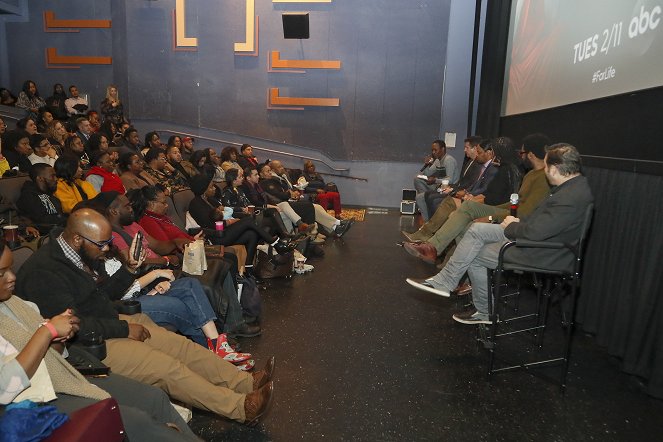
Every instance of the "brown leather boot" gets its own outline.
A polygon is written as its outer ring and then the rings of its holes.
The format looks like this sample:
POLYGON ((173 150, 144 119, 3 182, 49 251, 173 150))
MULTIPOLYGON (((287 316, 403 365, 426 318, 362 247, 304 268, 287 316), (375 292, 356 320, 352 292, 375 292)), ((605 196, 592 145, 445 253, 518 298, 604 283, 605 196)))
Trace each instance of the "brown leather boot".
POLYGON ((268 409, 272 399, 274 386, 273 385, 273 381, 269 381, 265 385, 251 393, 247 394, 245 398, 244 408, 245 410, 245 419, 244 424, 248 426, 254 426, 258 423, 258 419, 265 414, 268 409))
POLYGON ((430 264, 435 264, 437 257, 437 252, 434 246, 426 242, 420 243, 404 243, 404 249, 411 255, 421 259, 430 264))
POLYGON ((253 379, 253 389, 254 391, 262 387, 268 382, 272 380, 275 364, 275 359, 273 355, 261 370, 252 373, 253 379))

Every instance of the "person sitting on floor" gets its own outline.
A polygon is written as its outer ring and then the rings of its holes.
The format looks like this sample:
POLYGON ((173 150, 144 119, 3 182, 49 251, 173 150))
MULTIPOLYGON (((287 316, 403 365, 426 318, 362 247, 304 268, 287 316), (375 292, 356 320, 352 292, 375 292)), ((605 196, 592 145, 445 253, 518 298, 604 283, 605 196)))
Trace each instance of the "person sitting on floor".
POLYGON ((66 220, 60 201, 54 194, 57 188, 57 178, 54 168, 48 165, 49 164, 35 164, 30 171, 30 181, 26 181, 21 189, 21 192, 16 204, 20 215, 25 216, 35 223, 41 234, 47 234, 53 226, 62 226, 66 220))
MULTIPOLYGON (((45 321, 34 304, 24 301, 13 294, 16 277, 12 271, 13 261, 12 253, 0 237, 0 331, 0 406, 18 403, 26 399, 54 406, 58 412, 68 414, 112 396, 119 403, 122 420, 128 436, 140 440, 157 440, 164 441, 199 440, 173 408, 164 392, 156 388, 113 373, 103 377, 83 377, 62 355, 64 343, 75 339, 81 320, 69 309, 45 321)), ((3 428, 3 436, 9 436, 9 428, 3 428)))
POLYGON ((55 192, 55 197, 59 199, 62 205, 62 209, 65 214, 69 214, 73 208, 78 202, 94 198, 98 193, 90 183, 82 179, 83 175, 83 171, 80 166, 80 162, 78 158, 65 154, 59 158, 55 163, 54 169, 58 178, 57 188, 55 192))
POLYGON ((316 172, 315 166, 311 160, 306 160, 304 164, 304 169, 302 175, 307 184, 304 190, 307 194, 312 194, 314 198, 323 208, 327 208, 331 205, 333 208, 336 218, 340 218, 341 212, 341 206, 340 195, 335 185, 331 189, 325 182, 321 175, 316 172))
POLYGON ((133 260, 136 242, 134 237, 125 263, 111 278, 107 275, 103 263, 114 237, 111 225, 101 214, 91 209, 84 208, 76 211, 69 217, 65 229, 52 232, 50 241, 36 251, 23 265, 17 274, 16 291, 26 299, 36 303, 45 317, 53 317, 69 308, 73 308, 80 319, 80 334, 93 331, 105 337, 107 355, 103 362, 116 373, 162 388, 177 400, 247 424, 254 424, 266 412, 272 396, 273 384, 271 380, 274 364, 272 357, 264 369, 251 374, 237 370, 233 365, 186 338, 159 327, 144 314, 118 315, 108 293, 124 293, 133 284, 140 261, 133 260))

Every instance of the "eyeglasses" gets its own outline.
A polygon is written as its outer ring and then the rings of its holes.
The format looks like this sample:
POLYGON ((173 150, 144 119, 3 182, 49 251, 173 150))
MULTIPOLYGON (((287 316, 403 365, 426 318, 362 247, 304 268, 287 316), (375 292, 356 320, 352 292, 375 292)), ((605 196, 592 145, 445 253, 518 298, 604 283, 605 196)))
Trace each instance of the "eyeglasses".
POLYGON ((96 246, 101 250, 105 247, 111 244, 114 239, 114 235, 111 236, 110 239, 104 241, 100 241, 98 242, 86 237, 83 235, 79 233, 78 235, 96 246))

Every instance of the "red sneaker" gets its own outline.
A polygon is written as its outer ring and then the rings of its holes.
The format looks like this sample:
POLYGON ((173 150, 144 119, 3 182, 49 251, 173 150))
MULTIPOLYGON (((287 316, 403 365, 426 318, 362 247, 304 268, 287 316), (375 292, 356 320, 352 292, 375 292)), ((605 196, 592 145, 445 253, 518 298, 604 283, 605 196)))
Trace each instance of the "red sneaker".
POLYGON ((246 361, 251 359, 252 355, 248 353, 238 353, 233 350, 228 343, 225 334, 220 334, 218 338, 217 337, 216 347, 214 347, 212 341, 208 337, 208 348, 220 357, 229 362, 236 364, 240 364, 246 361))

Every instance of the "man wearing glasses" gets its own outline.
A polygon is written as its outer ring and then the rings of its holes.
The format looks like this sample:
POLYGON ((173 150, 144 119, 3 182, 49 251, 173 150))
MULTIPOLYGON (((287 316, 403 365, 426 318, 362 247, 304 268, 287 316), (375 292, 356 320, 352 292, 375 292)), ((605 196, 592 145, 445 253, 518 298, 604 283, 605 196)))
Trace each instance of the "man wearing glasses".
POLYGON ((30 137, 30 144, 33 149, 33 153, 28 156, 28 159, 32 165, 39 163, 47 164, 53 167, 58 157, 51 148, 51 144, 45 136, 40 134, 35 134, 30 137), (54 156, 49 156, 50 151, 54 156))

